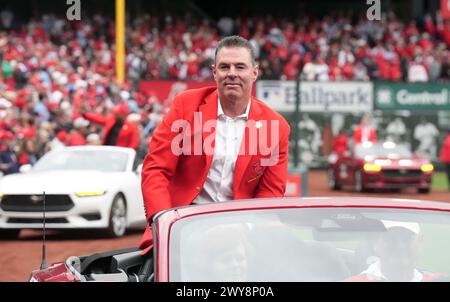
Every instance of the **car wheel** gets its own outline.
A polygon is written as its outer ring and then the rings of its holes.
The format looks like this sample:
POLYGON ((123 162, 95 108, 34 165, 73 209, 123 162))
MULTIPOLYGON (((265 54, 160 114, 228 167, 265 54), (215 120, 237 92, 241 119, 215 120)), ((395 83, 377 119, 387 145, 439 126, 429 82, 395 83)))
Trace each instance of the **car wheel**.
POLYGON ((360 193, 364 191, 364 188, 362 182, 362 176, 360 171, 356 171, 354 176, 355 182, 355 191, 360 193))
POLYGON ((421 194, 428 193, 430 192, 430 188, 419 188, 418 191, 418 193, 423 193, 421 194))
POLYGON ((0 230, 0 240, 7 240, 16 239, 19 237, 21 230, 19 229, 2 229, 4 230, 0 230))
POLYGON ((328 168, 328 186, 330 190, 337 190, 341 189, 340 185, 337 184, 335 176, 334 170, 330 168, 329 170, 328 168))
POLYGON ((106 231, 106 235, 109 237, 120 237, 124 235, 126 231, 127 223, 126 219, 127 213, 126 202, 124 196, 118 193, 115 197, 112 203, 109 220, 109 225, 106 231))

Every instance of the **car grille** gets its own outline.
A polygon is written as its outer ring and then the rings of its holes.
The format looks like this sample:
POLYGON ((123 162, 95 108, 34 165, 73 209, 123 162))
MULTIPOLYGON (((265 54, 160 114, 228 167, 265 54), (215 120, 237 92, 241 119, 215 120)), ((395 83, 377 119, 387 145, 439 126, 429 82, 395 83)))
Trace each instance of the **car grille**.
MULTIPOLYGON (((5 195, 2 199, 0 206, 2 210, 6 211, 25 212, 43 212, 43 204, 42 195, 5 195)), ((46 195, 46 212, 67 211, 74 207, 74 205, 69 195, 46 195)))
POLYGON ((422 171, 417 169, 400 169, 396 170, 382 170, 382 175, 386 177, 419 177, 422 175, 422 171))
MULTIPOLYGON (((7 223, 18 223, 31 224, 36 223, 43 224, 43 219, 41 218, 9 218, 7 221, 7 223)), ((50 224, 55 223, 59 224, 64 223, 68 223, 67 219, 63 218, 46 218, 46 224, 50 224)))

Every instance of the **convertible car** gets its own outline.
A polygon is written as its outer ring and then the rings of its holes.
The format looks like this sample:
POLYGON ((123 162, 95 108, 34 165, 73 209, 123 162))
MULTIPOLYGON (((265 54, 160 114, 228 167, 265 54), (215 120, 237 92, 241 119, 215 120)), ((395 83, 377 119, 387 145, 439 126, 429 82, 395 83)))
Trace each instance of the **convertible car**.
POLYGON ((145 217, 142 198, 140 191, 140 171, 141 167, 136 160, 136 153, 133 149, 109 146, 80 146, 65 148, 47 153, 33 166, 25 166, 21 167, 22 172, 5 176, 0 179, 0 237, 7 238, 14 238, 18 236, 21 229, 41 229, 43 219, 43 191, 46 197, 46 226, 50 229, 96 229, 112 237, 119 237, 123 235, 128 227, 134 227, 145 226, 145 217))
POLYGON ((406 146, 397 144, 391 142, 375 143, 368 142, 354 146, 354 152, 346 151, 330 160, 328 172, 328 185, 331 190, 338 190, 345 186, 354 188, 358 193, 369 189, 391 189, 416 188, 419 193, 427 193, 430 191, 432 175, 434 168, 430 161, 412 153, 406 146))
POLYGON ((145 252, 136 248, 105 252, 81 257, 73 256, 62 262, 56 263, 45 269, 32 272, 29 281, 38 282, 70 281, 77 282, 110 281, 134 282, 223 281, 413 281, 447 281, 450 273, 450 243, 447 239, 450 232, 450 204, 440 202, 371 198, 282 198, 248 200, 182 207, 161 212, 153 217, 152 226, 154 237, 153 245, 145 252))

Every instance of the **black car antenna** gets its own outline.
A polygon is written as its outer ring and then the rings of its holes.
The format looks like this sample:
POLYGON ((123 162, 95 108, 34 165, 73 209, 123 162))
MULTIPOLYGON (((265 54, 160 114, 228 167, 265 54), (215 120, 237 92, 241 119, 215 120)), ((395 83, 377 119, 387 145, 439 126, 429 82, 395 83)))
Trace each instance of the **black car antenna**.
POLYGON ((46 256, 46 224, 45 226, 46 218, 46 198, 45 191, 43 191, 43 236, 42 255, 41 264, 40 269, 42 270, 47 269, 46 256))

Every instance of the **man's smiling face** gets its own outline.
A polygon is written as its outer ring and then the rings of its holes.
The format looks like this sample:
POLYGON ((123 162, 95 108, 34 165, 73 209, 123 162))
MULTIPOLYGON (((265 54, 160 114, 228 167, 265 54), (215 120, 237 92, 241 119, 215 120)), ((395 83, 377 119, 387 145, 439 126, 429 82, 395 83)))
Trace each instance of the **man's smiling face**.
POLYGON ((246 100, 250 98, 253 83, 256 81, 259 70, 257 65, 253 65, 252 59, 249 50, 243 47, 223 47, 218 52, 216 58, 216 63, 213 67, 213 73, 219 92, 219 98, 226 100, 246 100))

